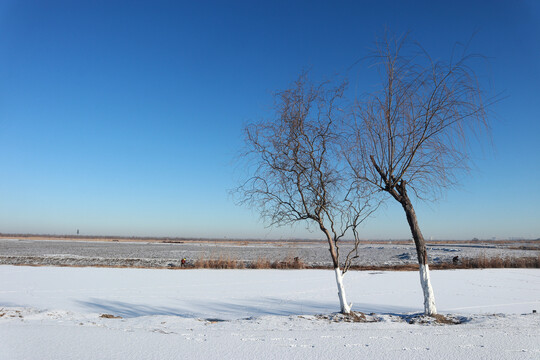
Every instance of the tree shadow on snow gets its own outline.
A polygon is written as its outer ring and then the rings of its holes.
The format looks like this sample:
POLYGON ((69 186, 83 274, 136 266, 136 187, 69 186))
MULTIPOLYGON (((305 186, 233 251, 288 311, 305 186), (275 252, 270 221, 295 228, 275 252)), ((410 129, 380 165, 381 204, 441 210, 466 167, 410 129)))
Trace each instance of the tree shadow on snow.
POLYGON ((258 298, 244 301, 240 300, 209 301, 199 300, 195 303, 179 300, 176 307, 131 303, 123 301, 116 301, 104 299, 91 299, 87 301, 78 301, 77 303, 83 306, 88 310, 94 312, 112 314, 126 318, 157 315, 176 316, 184 318, 207 318, 231 320, 235 319, 252 318, 271 315, 276 316, 311 315, 339 312, 339 304, 335 302, 327 302, 288 300, 278 298, 258 298))
POLYGON ((181 309, 159 306, 153 306, 142 304, 137 304, 119 301, 115 301, 102 299, 92 299, 88 301, 77 301, 78 304, 83 306, 89 310, 101 313, 113 314, 125 318, 132 318, 144 316, 160 315, 177 316, 188 318, 193 316, 187 313, 183 313, 181 309))

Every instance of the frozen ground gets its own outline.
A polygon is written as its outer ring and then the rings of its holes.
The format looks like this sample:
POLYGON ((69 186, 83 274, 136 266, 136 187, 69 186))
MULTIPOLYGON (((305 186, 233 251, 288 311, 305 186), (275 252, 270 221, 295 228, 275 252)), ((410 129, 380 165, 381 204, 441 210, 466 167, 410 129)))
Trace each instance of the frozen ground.
MULTIPOLYGON (((0 264, 50 265, 107 266, 165 267, 169 264, 179 265, 179 260, 185 257, 191 262, 200 258, 207 259, 223 257, 250 262, 262 257, 272 261, 281 261, 287 258, 299 257, 305 264, 316 266, 332 266, 326 243, 284 242, 261 243, 253 242, 222 243, 192 242, 171 244, 165 243, 147 242, 112 242, 53 240, 0 239, 0 264)), ((428 245, 428 252, 432 262, 452 262, 453 256, 458 256, 462 259, 482 256, 491 257, 508 257, 539 256, 540 242, 534 244, 537 250, 518 250, 520 242, 514 244, 448 244, 428 245)), ((359 258, 355 260, 357 265, 373 265, 377 266, 388 265, 417 264, 415 248, 412 242, 408 245, 392 244, 380 244, 360 245, 359 258)), ((342 255, 348 247, 343 246, 342 255)))
POLYGON ((508 269, 432 271, 432 279, 439 311, 464 320, 461 325, 409 324, 405 315, 423 310, 417 272, 349 272, 345 278, 349 301, 354 303, 353 310, 376 314, 371 317, 380 321, 371 323, 349 323, 318 316, 332 314, 339 309, 333 272, 325 270, 185 270, 30 267, 0 265, 0 359, 207 359, 211 358, 234 359, 313 359, 324 358, 415 359, 420 357, 434 359, 540 359, 540 316, 531 312, 540 309, 540 271, 535 269, 508 269), (120 318, 102 318, 103 313, 120 318))

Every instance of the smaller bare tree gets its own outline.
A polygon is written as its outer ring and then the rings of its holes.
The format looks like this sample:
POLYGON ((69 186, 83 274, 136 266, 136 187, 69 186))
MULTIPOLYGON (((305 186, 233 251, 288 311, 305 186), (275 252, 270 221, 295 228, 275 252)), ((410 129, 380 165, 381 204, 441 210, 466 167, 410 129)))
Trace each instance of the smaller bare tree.
POLYGON ((305 73, 290 88, 275 95, 276 116, 271 120, 250 124, 245 129, 245 139, 247 150, 244 155, 250 165, 250 177, 238 189, 242 203, 258 210, 263 218, 272 226, 288 225, 300 222, 314 225, 323 235, 328 244, 334 269, 342 313, 350 313, 351 306, 346 299, 343 277, 357 256, 359 240, 357 227, 372 211, 368 195, 362 182, 356 181, 347 168, 347 163, 341 154, 341 130, 343 113, 337 106, 343 96, 345 84, 333 88, 327 83, 316 86, 309 82, 305 73), (352 248, 348 250, 344 260, 340 260, 340 242, 348 234, 354 238, 352 248))
POLYGON ((382 79, 380 91, 369 94, 357 104, 354 138, 350 141, 356 148, 349 152, 349 159, 355 169, 358 178, 371 184, 378 190, 387 194, 401 205, 405 213, 416 248, 420 271, 421 283, 424 294, 424 313, 431 315, 436 314, 435 300, 430 281, 428 259, 425 241, 419 226, 411 197, 423 200, 435 199, 440 191, 456 183, 456 172, 467 169, 468 142, 477 130, 487 130, 486 106, 474 72, 469 65, 474 56, 464 55, 447 63, 432 60, 423 49, 416 45, 413 52, 405 54, 411 44, 404 38, 386 37, 376 45, 375 64, 382 79))

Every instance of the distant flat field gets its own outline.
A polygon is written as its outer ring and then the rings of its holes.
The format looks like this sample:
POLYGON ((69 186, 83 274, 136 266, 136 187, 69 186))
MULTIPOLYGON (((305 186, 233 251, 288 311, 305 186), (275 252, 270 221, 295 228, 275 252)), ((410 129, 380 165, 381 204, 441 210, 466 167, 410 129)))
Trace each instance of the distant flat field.
MULTIPOLYGON (((243 239, 213 238, 189 238, 167 237, 137 237, 115 236, 64 235, 42 235, 20 234, 0 234, 0 239, 37 240, 80 241, 103 242, 115 242, 170 243, 208 243, 231 244, 238 244, 243 245, 252 243, 257 244, 272 243, 314 243, 319 244, 322 240, 310 239, 243 239)), ((429 240, 428 243, 438 245, 445 244, 495 246, 502 246, 535 247, 538 251, 540 248, 540 239, 498 240, 449 240, 429 240)), ((363 244, 410 244, 412 240, 400 239, 390 240, 359 240, 363 244)), ((344 242, 351 242, 351 240, 344 240, 344 242)))
MULTIPOLYGON (((271 240, 267 241, 253 240, 215 240, 139 239, 106 237, 94 238, 76 238, 18 237, 0 238, 0 264, 27 265, 92 266, 111 266, 157 268, 180 265, 180 259, 185 257, 190 264, 199 259, 232 259, 248 263, 262 258, 271 261, 282 261, 297 257, 308 266, 331 266, 327 243, 323 241, 309 240, 271 240)), ((540 241, 512 241, 486 242, 438 241, 428 243, 428 252, 432 263, 452 262, 452 258, 458 255, 461 259, 479 257, 535 257, 540 253, 540 241)), ((361 242, 354 264, 361 266, 389 266, 415 264, 417 260, 414 244, 410 241, 385 241, 369 242, 361 242)), ((351 242, 343 242, 340 253, 345 256, 352 246, 351 242)))

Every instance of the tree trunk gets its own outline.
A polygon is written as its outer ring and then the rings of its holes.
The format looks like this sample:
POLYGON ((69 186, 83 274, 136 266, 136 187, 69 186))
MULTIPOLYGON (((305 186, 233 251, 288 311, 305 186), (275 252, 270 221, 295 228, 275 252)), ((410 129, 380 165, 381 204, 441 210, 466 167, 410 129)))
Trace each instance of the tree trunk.
POLYGON ((351 308, 352 304, 347 303, 345 290, 343 282, 343 274, 340 268, 336 266, 335 271, 336 281, 338 289, 338 294, 340 302, 341 309, 341 313, 345 314, 349 314, 351 312, 351 308))
POLYGON ((320 228, 325 234, 327 238, 329 245, 329 249, 332 259, 334 267, 338 291, 338 295, 340 302, 341 313, 346 314, 350 314, 352 304, 348 304, 346 298, 345 288, 343 282, 343 274, 339 266, 339 258, 338 251, 334 243, 331 235, 327 228, 321 223, 319 223, 320 228))
POLYGON ((435 299, 430 280, 427 253, 424 237, 421 232, 413 206, 405 190, 405 184, 404 182, 397 188, 401 196, 401 204, 406 214, 407 219, 416 248, 419 266, 420 280, 424 297, 424 313, 427 315, 434 315, 437 313, 435 303, 435 299))

